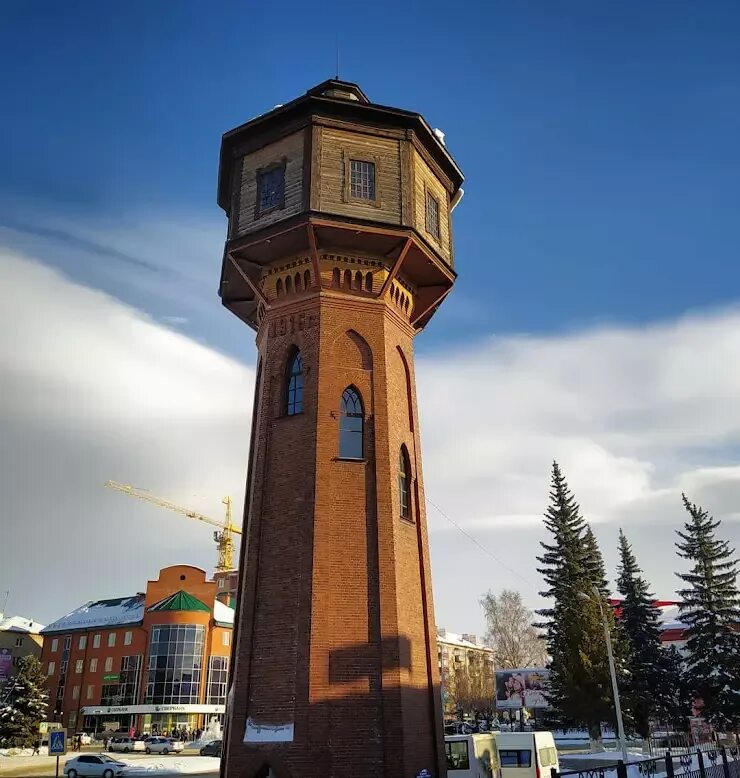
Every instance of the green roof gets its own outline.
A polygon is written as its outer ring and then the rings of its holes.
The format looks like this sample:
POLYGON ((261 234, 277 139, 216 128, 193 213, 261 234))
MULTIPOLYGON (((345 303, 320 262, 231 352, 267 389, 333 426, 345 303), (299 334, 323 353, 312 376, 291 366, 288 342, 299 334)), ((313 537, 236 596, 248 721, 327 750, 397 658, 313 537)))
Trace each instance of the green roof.
POLYGON ((195 611, 210 612, 211 609, 205 603, 183 590, 179 591, 156 603, 148 608, 148 612, 155 611, 195 611))

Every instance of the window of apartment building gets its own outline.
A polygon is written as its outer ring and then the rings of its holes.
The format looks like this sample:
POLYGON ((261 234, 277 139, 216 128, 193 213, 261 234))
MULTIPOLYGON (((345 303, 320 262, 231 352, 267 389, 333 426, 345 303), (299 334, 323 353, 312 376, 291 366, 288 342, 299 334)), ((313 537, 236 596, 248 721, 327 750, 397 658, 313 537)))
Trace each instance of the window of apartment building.
POLYGON ((219 657, 213 656, 209 658, 208 669, 208 677, 207 698, 206 703, 214 705, 219 704, 225 704, 226 700, 229 659, 226 657, 219 657))
POLYGON ((48 662, 48 666, 47 675, 50 676, 54 674, 56 665, 54 661, 48 662))
POLYGON ((79 638, 78 645, 78 649, 83 651, 86 647, 87 641, 87 636, 82 634, 79 638))
POLYGON ((76 728, 77 718, 77 711, 70 711, 68 715, 68 728, 73 730, 76 728))
POLYGON ((97 670, 98 659, 96 658, 91 658, 90 661, 90 672, 94 674, 97 670))
POLYGON ((225 579, 223 578, 218 578, 217 581, 217 585, 219 589, 223 589, 224 587, 225 579))
POLYGON ((112 671, 113 663, 113 657, 107 657, 105 660, 104 671, 107 673, 112 671))
POLYGON ((426 219, 425 221, 426 231, 435 238, 438 239, 440 238, 439 201, 428 190, 426 193, 426 219))
POLYGON ((93 699, 94 695, 94 684, 93 686, 92 684, 87 686, 86 695, 86 699, 89 700, 93 699))
POLYGON ((230 632, 226 631, 225 630, 222 634, 222 645, 225 646, 229 646, 230 644, 230 632))
POLYGON ((132 631, 126 631, 124 634, 124 645, 129 646, 127 645, 131 645, 132 641, 132 631))
POLYGON ((75 685, 72 690, 72 699, 74 700, 78 700, 79 698, 80 687, 79 685, 75 685))
POLYGON ((84 664, 84 660, 80 659, 76 660, 75 667, 75 673, 80 675, 83 671, 84 664))
POLYGON ((140 681, 141 655, 134 656, 124 656, 121 660, 120 670, 115 683, 102 684, 100 705, 132 705, 138 703, 138 692, 140 681))
POLYGON ((59 639, 55 638, 51 640, 51 651, 52 653, 56 653, 58 649, 58 640, 59 639))
POLYGON ((257 191, 256 216, 283 207, 284 203, 285 175, 285 163, 280 163, 282 164, 263 170, 257 172, 257 191))
POLYGON ((17 637, 15 640, 15 646, 17 647, 21 647, 23 644, 23 637, 17 637))
POLYGON ((108 634, 108 647, 114 647, 116 644, 116 632, 112 632, 108 634))
POLYGON ((93 648, 99 648, 100 646, 101 641, 101 637, 100 633, 96 633, 93 637, 93 648))
POLYGON ((349 193, 351 198, 356 199, 367 200, 373 202, 376 200, 376 167, 374 162, 357 159, 350 159, 350 182, 349 193))

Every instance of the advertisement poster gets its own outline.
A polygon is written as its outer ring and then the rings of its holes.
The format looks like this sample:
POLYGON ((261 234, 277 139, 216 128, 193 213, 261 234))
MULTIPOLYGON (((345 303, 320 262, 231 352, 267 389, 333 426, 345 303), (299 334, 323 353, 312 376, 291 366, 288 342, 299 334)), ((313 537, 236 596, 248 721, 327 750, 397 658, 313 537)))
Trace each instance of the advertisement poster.
POLYGON ((519 669, 496 670, 496 709, 545 708, 549 707, 546 694, 549 671, 541 668, 519 668, 519 669))
POLYGON ((10 677, 12 669, 12 655, 10 649, 2 648, 0 651, 0 682, 7 681, 10 677))

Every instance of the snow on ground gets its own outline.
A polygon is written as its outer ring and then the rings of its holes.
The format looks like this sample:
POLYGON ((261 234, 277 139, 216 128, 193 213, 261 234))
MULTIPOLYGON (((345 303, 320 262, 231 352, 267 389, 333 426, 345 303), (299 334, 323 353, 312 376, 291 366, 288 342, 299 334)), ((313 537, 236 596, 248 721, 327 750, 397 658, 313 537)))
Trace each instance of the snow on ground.
POLYGON ((196 774, 215 773, 219 772, 220 759, 216 757, 193 756, 185 758, 170 757, 156 758, 143 758, 132 761, 125 759, 118 760, 129 765, 123 773, 127 776, 168 776, 174 774, 196 774))

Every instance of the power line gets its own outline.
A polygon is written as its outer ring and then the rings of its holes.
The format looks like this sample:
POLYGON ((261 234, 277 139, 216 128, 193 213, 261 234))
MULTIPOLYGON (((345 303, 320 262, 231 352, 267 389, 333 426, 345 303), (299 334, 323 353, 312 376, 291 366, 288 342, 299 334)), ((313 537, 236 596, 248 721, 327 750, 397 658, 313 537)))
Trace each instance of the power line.
POLYGON ((427 497, 426 502, 430 505, 451 524, 460 532, 471 541, 488 556, 514 575, 526 583, 533 585, 532 581, 523 576, 500 559, 464 529, 448 515, 437 505, 433 501, 427 497))

